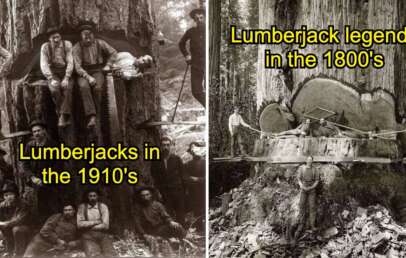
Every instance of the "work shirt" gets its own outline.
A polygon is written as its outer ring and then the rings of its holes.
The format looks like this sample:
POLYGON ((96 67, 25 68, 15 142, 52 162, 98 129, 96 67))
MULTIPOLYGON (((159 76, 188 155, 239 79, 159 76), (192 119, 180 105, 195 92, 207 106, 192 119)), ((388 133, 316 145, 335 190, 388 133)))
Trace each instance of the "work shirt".
POLYGON ((152 201, 148 206, 140 205, 138 209, 134 211, 135 227, 136 231, 140 234, 146 234, 146 232, 152 232, 161 226, 169 224, 173 220, 167 212, 164 206, 160 202, 156 201, 152 201))
POLYGON ((28 221, 29 213, 29 209, 27 204, 23 201, 17 197, 18 199, 12 204, 8 206, 6 202, 2 201, 0 204, 0 221, 3 222, 7 222, 10 224, 7 226, 11 228, 15 226, 26 224, 28 221))
POLYGON ((66 242, 70 242, 76 240, 78 236, 77 233, 77 225, 76 218, 74 217, 70 219, 66 219, 62 214, 55 214, 50 217, 45 223, 39 233, 41 237, 51 243, 56 244, 58 239, 63 240, 66 242))
POLYGON ((231 134, 234 134, 234 130, 237 128, 241 125, 247 127, 249 127, 250 126, 246 123, 245 122, 240 114, 233 113, 229 118, 229 130, 231 134))
POLYGON ((193 27, 187 30, 181 39, 179 43, 179 46, 180 50, 185 57, 189 55, 191 55, 192 59, 192 66, 204 66, 205 60, 205 29, 202 25, 202 27, 193 27), (189 44, 190 52, 186 49, 186 44, 189 40, 189 44))
POLYGON ((44 76, 50 81, 55 75, 55 69, 66 69, 64 76, 70 78, 72 74, 74 66, 72 51, 72 46, 71 42, 67 41, 62 41, 57 45, 48 42, 43 44, 41 48, 41 53, 40 64, 41 70, 44 76))
POLYGON ((319 180, 319 174, 316 168, 312 167, 308 167, 307 165, 302 165, 304 166, 300 166, 298 170, 298 179, 302 182, 304 186, 308 187, 313 185, 315 182, 319 180))
POLYGON ((0 57, 3 58, 2 62, 0 66, 0 77, 6 76, 10 70, 12 65, 12 57, 11 53, 2 47, 0 45, 0 57))
POLYGON ((88 228, 92 226, 94 221, 101 221, 102 223, 91 228, 93 230, 108 230, 109 228, 109 213, 108 206, 103 203, 99 202, 94 205, 93 206, 87 203, 80 204, 78 208, 77 217, 77 224, 78 228, 88 228))
POLYGON ((106 42, 100 39, 95 39, 93 43, 89 46, 85 46, 80 42, 76 43, 73 49, 73 57, 76 71, 78 75, 85 78, 89 76, 88 72, 86 70, 90 66, 98 66, 96 65, 102 66, 107 65, 112 66, 117 53, 117 51, 106 42))
MULTIPOLYGON (((151 175, 154 181, 155 186, 161 191, 168 189, 183 189, 184 176, 184 170, 183 163, 180 157, 174 154, 170 154, 167 159, 163 158, 158 161, 154 161, 151 165, 151 175)), ((164 195, 165 193, 160 192, 164 195)))

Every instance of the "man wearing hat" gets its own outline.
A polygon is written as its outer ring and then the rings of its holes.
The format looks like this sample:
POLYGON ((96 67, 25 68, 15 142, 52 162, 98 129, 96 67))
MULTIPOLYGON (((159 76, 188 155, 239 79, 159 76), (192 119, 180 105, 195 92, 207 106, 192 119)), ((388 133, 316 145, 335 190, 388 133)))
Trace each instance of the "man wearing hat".
MULTIPOLYGON (((33 160, 22 160, 21 165, 26 183, 29 188, 25 189, 33 196, 28 196, 28 198, 33 198, 34 207, 37 209, 40 223, 44 223, 46 219, 60 210, 60 195, 58 186, 52 185, 43 185, 41 180, 42 176, 42 172, 44 168, 56 168, 56 162, 50 159, 42 160, 33 160)), ((58 144, 51 138, 47 132, 46 125, 42 120, 35 120, 30 123, 31 132, 33 136, 25 146, 24 151, 26 156, 30 156, 29 154, 32 148, 43 147, 52 147, 58 144)))
POLYGON ((184 225, 185 219, 185 207, 184 168, 183 163, 180 157, 172 153, 174 144, 172 138, 168 136, 163 136, 161 139, 161 159, 157 161, 152 162, 151 167, 151 175, 154 182, 154 185, 160 193, 165 205, 178 222, 184 225))
POLYGON ((154 195, 154 188, 150 187, 142 187, 136 191, 136 198, 140 206, 134 210, 135 228, 136 230, 145 241, 151 242, 151 237, 156 236, 167 238, 175 237, 176 238, 183 238, 187 235, 184 229, 179 223, 175 222, 167 212, 163 204, 155 200, 154 195))
POLYGON ((28 246, 24 254, 24 257, 34 257, 39 255, 43 255, 49 250, 53 249, 61 251, 66 250, 71 250, 79 247, 81 243, 78 239, 78 235, 76 217, 76 213, 74 204, 68 202, 64 204, 63 213, 55 214, 49 218, 43 226, 40 231, 33 239, 28 246))
POLYGON ((102 105, 102 90, 105 79, 103 72, 111 70, 117 51, 106 42, 103 40, 95 38, 94 31, 94 24, 90 22, 86 22, 79 25, 80 40, 73 48, 73 55, 76 73, 79 75, 78 82, 83 103, 84 111, 85 114, 88 119, 88 128, 92 128, 96 126, 98 120, 96 115, 99 117, 102 105))
POLYGON ((186 60, 187 64, 191 65, 191 81, 192 93, 195 98, 205 107, 205 95, 203 83, 204 78, 205 64, 205 13, 204 9, 195 9, 190 12, 190 16, 195 22, 197 26, 188 29, 181 39, 179 43, 179 47, 186 60), (186 49, 186 44, 189 40, 189 50, 186 49))
POLYGON ((96 188, 89 188, 84 193, 84 202, 79 205, 77 215, 77 223, 78 229, 82 231, 81 239, 83 248, 87 256, 92 257, 104 255, 106 257, 115 257, 113 245, 111 236, 107 232, 109 229, 109 210, 106 204, 99 201, 100 190, 96 188))
POLYGON ((71 77, 74 67, 71 42, 62 39, 60 32, 57 28, 52 28, 48 30, 48 37, 49 41, 43 44, 41 48, 41 54, 40 63, 41 71, 48 81, 48 86, 50 90, 52 98, 56 108, 56 112, 59 118, 58 123, 58 127, 65 127, 70 124, 71 114, 73 81, 71 77))
POLYGON ((4 237, 6 244, 6 250, 9 255, 22 255, 24 252, 28 242, 29 226, 28 228, 29 210, 27 204, 20 199, 18 189, 14 183, 10 183, 5 185, 2 190, 4 200, 0 204, 0 230, 4 237))
POLYGON ((188 152, 192 155, 192 160, 191 160, 185 164, 185 168, 187 187, 189 196, 188 197, 190 207, 194 215, 197 219, 194 226, 199 230, 204 230, 205 206, 205 146, 204 142, 197 142, 195 141, 190 143, 188 152))

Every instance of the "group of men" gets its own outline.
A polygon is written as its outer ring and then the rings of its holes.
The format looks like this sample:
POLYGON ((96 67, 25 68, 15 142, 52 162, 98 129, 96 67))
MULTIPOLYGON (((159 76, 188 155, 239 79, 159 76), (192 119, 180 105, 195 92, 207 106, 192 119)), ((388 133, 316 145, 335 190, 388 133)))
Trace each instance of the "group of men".
MULTIPOLYGON (((100 192, 96 189, 91 189, 85 192, 83 202, 79 207, 75 216, 75 206, 70 199, 65 199, 63 189, 53 185, 43 185, 40 174, 43 167, 52 167, 56 164, 51 160, 39 161, 22 161, 23 177, 27 189, 32 189, 36 198, 35 203, 28 203, 24 192, 20 198, 20 192, 11 176, 2 172, 3 184, 3 200, 0 204, 0 228, 5 238, 7 253, 30 257, 39 255, 50 250, 58 251, 74 248, 82 248, 88 256, 104 255, 108 257, 113 256, 112 238, 107 232, 109 228, 109 208, 99 201, 100 192), (42 228, 27 247, 33 226, 43 224, 42 228), (35 216, 35 221, 31 220, 35 216)), ((148 243, 155 237, 172 238, 184 238, 186 234, 185 225, 185 215, 188 210, 192 212, 196 220, 192 226, 204 232, 205 196, 205 162, 204 158, 205 148, 204 144, 197 142, 190 143, 189 149, 192 159, 184 165, 181 158, 173 153, 174 141, 168 135, 161 138, 161 159, 152 163, 151 172, 154 187, 149 186, 141 187, 135 192, 135 203, 133 214, 135 231, 148 243), (187 201, 190 206, 187 210, 187 201)), ((45 123, 36 122, 31 124, 33 138, 26 146, 26 150, 31 147, 38 146, 51 146, 56 143, 48 136, 45 123)))
POLYGON ((173 216, 180 224, 185 225, 185 214, 188 209, 192 211, 196 218, 195 226, 199 229, 204 230, 205 199, 205 145, 199 142, 194 142, 190 143, 188 152, 192 155, 192 159, 184 165, 182 159, 173 153, 175 144, 173 139, 167 135, 161 138, 161 159, 152 163, 151 168, 151 174, 153 183, 165 206, 173 216))
POLYGON ((83 204, 80 204, 76 214, 76 206, 70 202, 63 203, 61 210, 51 215, 45 222, 37 234, 32 236, 35 226, 35 222, 31 212, 30 206, 20 196, 18 187, 13 183, 6 183, 2 189, 3 200, 0 204, 0 229, 5 241, 6 252, 5 256, 10 257, 28 257, 45 256, 51 252, 70 250, 81 248, 84 250, 87 256, 92 257, 103 255, 106 257, 112 257, 115 255, 112 243, 112 237, 108 234, 109 224, 109 209, 105 204, 99 201, 99 196, 100 192, 96 189, 88 189, 84 194, 83 204))
POLYGON ((101 39, 95 38, 94 29, 94 25, 90 22, 84 22, 79 26, 78 31, 80 35, 80 41, 73 46, 71 42, 62 39, 60 30, 56 28, 49 29, 48 34, 48 42, 44 43, 41 48, 41 52, 40 65, 42 73, 47 80, 49 89, 56 108, 56 112, 58 116, 58 126, 65 127, 71 123, 72 93, 74 82, 72 77, 74 69, 76 71, 78 84, 83 105, 84 113, 87 120, 87 127, 91 128, 96 126, 97 116, 101 109, 102 99, 102 90, 105 79, 104 73, 110 71, 117 54, 117 51, 105 41, 101 39))
MULTIPOLYGON (((71 42, 62 39, 60 30, 56 28, 50 28, 48 31, 48 42, 44 43, 41 48, 41 54, 40 65, 42 73, 47 80, 50 92, 56 108, 56 112, 58 116, 58 127, 66 127, 71 123, 72 101, 72 93, 74 82, 72 77, 74 70, 76 73, 81 97, 88 128, 94 128, 100 121, 99 115, 102 105, 102 91, 105 80, 105 73, 111 71, 117 56, 117 51, 105 41, 95 37, 95 32, 94 24, 90 22, 84 22, 77 28, 80 35, 80 41, 73 46, 71 42)), ((205 14, 203 9, 193 9, 190 14, 191 18, 196 22, 196 26, 189 29, 180 40, 179 45, 180 50, 185 57, 187 64, 191 66, 191 75, 192 95, 205 107, 204 79, 205 61, 205 14), (185 45, 189 41, 189 50, 185 45)), ((152 61, 141 58, 134 58, 133 66, 141 66, 152 61)))
MULTIPOLYGON (((349 137, 360 137, 356 133, 342 130, 337 126, 333 123, 323 118, 319 119, 317 126, 312 126, 311 120, 307 118, 298 126, 296 128, 285 131, 278 133, 264 133, 263 132, 264 136, 273 138, 276 137, 280 138, 285 137, 302 137, 306 136, 323 137, 340 137, 344 136, 349 137)), ((243 141, 241 132, 243 127, 245 127, 255 131, 258 131, 245 122, 240 113, 239 106, 234 107, 234 112, 230 115, 229 120, 228 127, 231 139, 230 144, 231 155, 232 157, 236 155, 235 144, 237 143, 240 155, 247 155, 243 141)))

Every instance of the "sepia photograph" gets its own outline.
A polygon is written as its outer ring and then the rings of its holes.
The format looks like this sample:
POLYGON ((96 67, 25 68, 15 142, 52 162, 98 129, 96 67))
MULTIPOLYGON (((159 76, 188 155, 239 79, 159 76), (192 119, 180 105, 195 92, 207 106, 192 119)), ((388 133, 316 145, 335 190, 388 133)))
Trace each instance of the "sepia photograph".
POLYGON ((0 0, 0 205, 0 257, 204 257, 206 250, 206 116, 205 62, 206 52, 206 2, 196 0, 32 0, 26 1, 0 0))
POLYGON ((322 257, 406 257, 405 162, 404 158, 406 138, 405 92, 405 51, 403 38, 406 6, 403 1, 353 0, 257 0, 253 1, 239 0, 217 1, 209 1, 209 231, 209 257, 322 257), (340 33, 342 41, 332 44, 305 43, 301 42, 287 43, 299 30, 313 30, 314 34, 322 30, 327 30, 330 26, 340 33), (317 57, 318 63, 312 67, 293 67, 287 62, 291 53, 317 57), (272 67, 267 62, 270 54, 281 57, 279 65, 272 67), (358 36, 350 41, 344 40, 347 25, 358 36), (371 65, 363 65, 363 53, 371 53, 371 65), (343 53, 344 57, 336 55, 332 65, 328 63, 328 53, 343 53), (385 59, 379 68, 372 64, 378 54, 385 59), (278 38, 272 33, 277 30, 286 34, 278 38), (260 37, 265 43, 252 44, 260 37), (239 44, 232 44, 232 38, 238 38, 239 44), (243 35, 257 35, 250 38, 243 35))

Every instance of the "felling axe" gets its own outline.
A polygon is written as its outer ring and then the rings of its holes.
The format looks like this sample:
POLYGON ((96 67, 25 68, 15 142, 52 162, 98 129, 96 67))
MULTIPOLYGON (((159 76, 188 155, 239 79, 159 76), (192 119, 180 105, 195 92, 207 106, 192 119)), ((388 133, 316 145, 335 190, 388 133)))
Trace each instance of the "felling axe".
POLYGON ((10 139, 24 136, 31 135, 31 131, 16 131, 18 132, 14 132, 9 134, 1 134, 0 132, 0 141, 6 140, 10 139))

